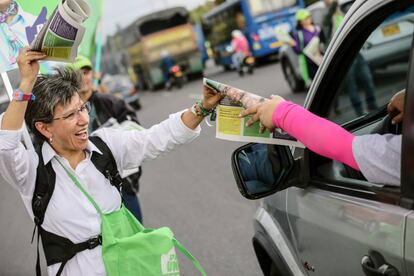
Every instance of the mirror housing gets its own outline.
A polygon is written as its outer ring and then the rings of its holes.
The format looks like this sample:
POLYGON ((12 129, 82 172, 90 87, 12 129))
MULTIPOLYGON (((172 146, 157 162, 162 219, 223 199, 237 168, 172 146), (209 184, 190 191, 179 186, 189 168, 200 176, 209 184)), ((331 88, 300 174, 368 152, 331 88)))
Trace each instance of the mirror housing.
POLYGON ((288 146, 260 144, 250 143, 235 150, 232 155, 232 170, 240 193, 247 199, 257 199, 265 197, 292 186, 292 182, 287 180, 295 165, 293 156, 288 146))

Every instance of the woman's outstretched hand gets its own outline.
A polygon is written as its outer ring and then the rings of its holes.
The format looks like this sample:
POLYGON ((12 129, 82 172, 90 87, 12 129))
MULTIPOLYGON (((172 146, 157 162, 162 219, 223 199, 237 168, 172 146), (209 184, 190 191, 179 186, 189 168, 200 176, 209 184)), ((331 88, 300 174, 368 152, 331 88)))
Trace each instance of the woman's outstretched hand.
POLYGON ((39 65, 38 61, 47 57, 42 52, 30 51, 28 47, 26 47, 21 49, 19 54, 17 58, 17 63, 19 68, 21 79, 21 85, 24 86, 24 92, 29 93, 33 87, 36 81, 39 70, 39 65))
POLYGON ((220 101, 224 96, 223 96, 219 93, 216 92, 209 88, 205 86, 204 85, 203 98, 203 106, 206 110, 210 110, 216 107, 220 101))
POLYGON ((240 117, 245 117, 249 115, 253 116, 247 122, 247 126, 251 126, 254 122, 260 121, 261 126, 260 130, 262 133, 265 129, 269 129, 269 131, 273 131, 275 127, 272 121, 273 112, 277 107, 280 103, 284 101, 283 97, 277 96, 271 96, 271 98, 265 101, 245 110, 241 112, 240 117))
POLYGON ((388 112, 391 118, 392 118, 392 122, 395 124, 401 123, 403 121, 404 111, 405 93, 405 89, 395 94, 391 99, 389 104, 388 105, 388 112))

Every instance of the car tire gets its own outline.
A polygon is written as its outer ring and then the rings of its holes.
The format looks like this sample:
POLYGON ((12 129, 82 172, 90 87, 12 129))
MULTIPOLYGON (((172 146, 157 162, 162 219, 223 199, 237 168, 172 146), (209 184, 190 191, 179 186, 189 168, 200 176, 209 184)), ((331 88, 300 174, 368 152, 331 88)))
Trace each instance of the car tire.
POLYGON ((289 269, 284 262, 283 259, 277 250, 272 250, 270 246, 266 248, 266 245, 272 244, 261 234, 257 232, 253 240, 253 245, 256 256, 264 276, 293 276, 289 269))
POLYGON ((300 92, 305 90, 305 84, 303 80, 298 78, 296 75, 292 65, 286 58, 284 59, 283 59, 281 63, 284 76, 292 92, 295 93, 300 92))
POLYGON ((223 66, 224 71, 228 72, 226 71, 232 71, 232 67, 229 65, 223 65, 223 66))

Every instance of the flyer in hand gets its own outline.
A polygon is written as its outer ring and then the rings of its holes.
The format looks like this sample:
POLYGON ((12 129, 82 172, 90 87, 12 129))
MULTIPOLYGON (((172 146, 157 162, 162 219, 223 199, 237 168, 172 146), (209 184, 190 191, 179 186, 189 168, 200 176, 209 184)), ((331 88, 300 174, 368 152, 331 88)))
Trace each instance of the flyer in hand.
POLYGON ((317 65, 321 65, 323 58, 319 48, 320 42, 320 41, 319 37, 313 37, 306 47, 304 48, 303 53, 317 65))
POLYGON ((77 55, 77 51, 86 29, 81 25, 90 15, 90 6, 83 0, 62 0, 58 5, 35 39, 30 46, 31 50, 40 51, 46 54, 47 56, 46 60, 68 62, 73 62, 77 55))
POLYGON ((271 144, 284 145, 304 148, 304 145, 280 129, 275 129, 272 133, 267 130, 261 134, 259 130, 260 126, 258 121, 248 128, 245 123, 252 117, 250 116, 240 119, 239 114, 246 108, 252 107, 266 100, 265 98, 249 92, 205 78, 203 82, 205 86, 216 92, 225 96, 217 107, 216 138, 233 141, 262 143, 271 144))

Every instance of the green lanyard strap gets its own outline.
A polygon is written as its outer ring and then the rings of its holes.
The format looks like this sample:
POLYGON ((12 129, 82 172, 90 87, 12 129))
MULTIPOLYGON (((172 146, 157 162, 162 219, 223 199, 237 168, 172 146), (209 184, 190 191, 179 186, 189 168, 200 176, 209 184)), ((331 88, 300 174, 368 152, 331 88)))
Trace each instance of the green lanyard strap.
POLYGON ((101 216, 103 215, 103 213, 98 205, 85 189, 83 187, 78 180, 75 175, 73 175, 69 169, 61 163, 61 162, 57 157, 56 159, 58 162, 63 168, 74 183, 87 198, 101 216))

